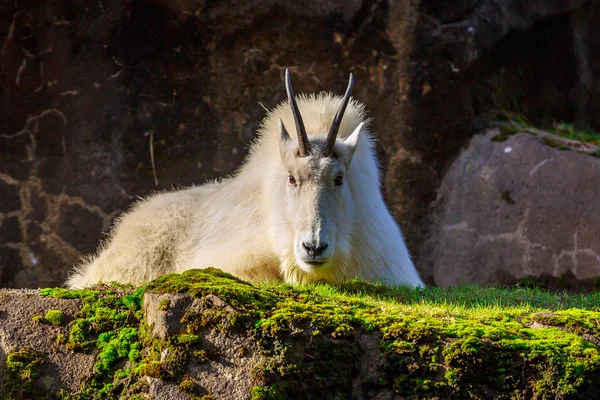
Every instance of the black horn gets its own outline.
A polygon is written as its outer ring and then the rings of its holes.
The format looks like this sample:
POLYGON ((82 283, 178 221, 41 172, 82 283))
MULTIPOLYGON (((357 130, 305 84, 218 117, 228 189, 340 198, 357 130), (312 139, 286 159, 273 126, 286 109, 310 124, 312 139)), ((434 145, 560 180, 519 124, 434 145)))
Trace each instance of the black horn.
POLYGON ((310 152, 310 145, 302 118, 297 104, 295 99, 293 90, 292 88, 289 70, 286 69, 285 76, 285 80, 286 90, 294 118, 297 132, 299 147, 299 155, 302 157, 307 156, 310 152))
POLYGON ((334 118, 328 134, 323 152, 323 157, 328 157, 332 155, 334 150, 336 139, 342 119, 351 95, 354 81, 353 75, 351 72, 349 79, 348 85, 343 99, 341 104, 334 118))

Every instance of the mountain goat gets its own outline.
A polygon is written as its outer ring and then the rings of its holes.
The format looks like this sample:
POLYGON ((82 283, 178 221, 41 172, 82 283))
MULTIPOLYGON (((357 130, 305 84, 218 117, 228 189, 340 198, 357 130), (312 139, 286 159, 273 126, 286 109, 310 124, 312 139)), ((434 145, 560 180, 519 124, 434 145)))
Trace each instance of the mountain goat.
POLYGON ((363 105, 350 97, 353 85, 352 74, 344 98, 327 93, 295 98, 287 70, 285 81, 288 100, 270 111, 261 124, 258 134, 241 168, 230 178, 179 191, 157 194, 137 203, 117 221, 108 240, 103 243, 95 256, 84 259, 67 281, 69 287, 78 288, 98 282, 120 281, 141 284, 164 274, 214 266, 248 281, 282 279, 291 285, 319 281, 338 283, 354 277, 397 284, 424 285, 411 261, 400 231, 383 201, 373 139, 368 132, 363 105), (296 141, 287 132, 288 126, 296 126, 296 141))

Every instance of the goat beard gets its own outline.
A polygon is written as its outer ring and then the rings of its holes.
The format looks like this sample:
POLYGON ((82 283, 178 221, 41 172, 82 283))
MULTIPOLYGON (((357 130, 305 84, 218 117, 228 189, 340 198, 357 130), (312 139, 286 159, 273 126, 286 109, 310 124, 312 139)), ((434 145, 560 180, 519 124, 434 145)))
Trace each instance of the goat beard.
POLYGON ((335 255, 332 260, 327 263, 330 265, 324 266, 322 270, 318 269, 308 272, 299 266, 296 258, 294 254, 288 254, 281 258, 280 270, 283 280, 289 284, 307 284, 313 282, 325 282, 339 284, 347 280, 346 271, 347 256, 342 255, 335 255))

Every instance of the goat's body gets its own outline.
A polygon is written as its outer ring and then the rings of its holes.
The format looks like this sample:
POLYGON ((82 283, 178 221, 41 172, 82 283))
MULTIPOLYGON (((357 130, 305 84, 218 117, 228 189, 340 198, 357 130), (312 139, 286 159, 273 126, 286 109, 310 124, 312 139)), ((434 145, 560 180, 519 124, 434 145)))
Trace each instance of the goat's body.
MULTIPOLYGON (((345 229, 349 232, 348 248, 335 260, 335 267, 322 272, 308 273, 297 266, 291 248, 292 228, 288 222, 280 220, 274 210, 281 201, 278 191, 287 178, 279 153, 278 119, 291 126, 294 122, 288 103, 284 103, 272 111, 262 124, 257 141, 252 146, 244 164, 232 178, 175 192, 158 194, 139 202, 117 222, 110 237, 95 257, 86 259, 68 281, 69 287, 82 287, 93 283, 115 281, 141 284, 166 273, 179 272, 194 268, 217 267, 238 277, 252 281, 282 279, 289 283, 302 283, 318 280, 337 282, 356 277, 393 283, 423 285, 411 261, 400 231, 383 201, 379 184, 380 179, 372 139, 368 134, 362 135, 348 170, 348 183, 352 202, 345 229)), ((299 102, 309 138, 318 137, 317 132, 326 132, 340 101, 338 97, 322 94, 317 96, 302 98, 299 102)), ((340 128, 339 137, 345 139, 364 119, 363 106, 356 102, 350 102, 340 128)))

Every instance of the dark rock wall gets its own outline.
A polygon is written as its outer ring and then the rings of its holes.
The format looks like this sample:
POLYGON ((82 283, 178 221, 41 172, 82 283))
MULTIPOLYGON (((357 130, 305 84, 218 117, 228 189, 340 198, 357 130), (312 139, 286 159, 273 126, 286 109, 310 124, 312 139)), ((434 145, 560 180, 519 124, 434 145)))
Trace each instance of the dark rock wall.
POLYGON ((231 173, 242 160, 264 112, 285 98, 281 77, 286 67, 293 72, 296 92, 312 92, 326 89, 342 92, 349 72, 353 70, 357 76, 356 96, 367 103, 375 120, 375 130, 386 137, 394 137, 395 129, 377 116, 394 108, 376 109, 397 93, 384 70, 397 71, 394 47, 382 32, 389 9, 388 3, 334 2, 305 1, 282 5, 262 0, 239 5, 208 2, 102 1, 93 3, 83 2, 6 3, 1 7, 0 110, 0 213, 0 286, 46 286, 62 284, 69 268, 81 254, 92 252, 115 216, 137 197, 152 191, 198 183, 231 173))
POLYGON ((568 118, 590 126, 599 126, 598 7, 591 1, 420 1, 351 0, 343 3, 323 0, 226 2, 174 0, 103 0, 97 2, 77 1, 17 1, 0 3, 0 286, 29 287, 60 285, 79 256, 93 251, 115 217, 135 199, 152 191, 184 186, 231 173, 242 160, 264 112, 285 98, 282 82, 283 70, 290 67, 297 93, 330 90, 342 93, 349 71, 356 75, 355 97, 366 103, 374 122, 373 130, 378 136, 386 199, 401 225, 417 264, 428 223, 428 210, 444 170, 487 111, 506 102, 542 121, 568 118))

